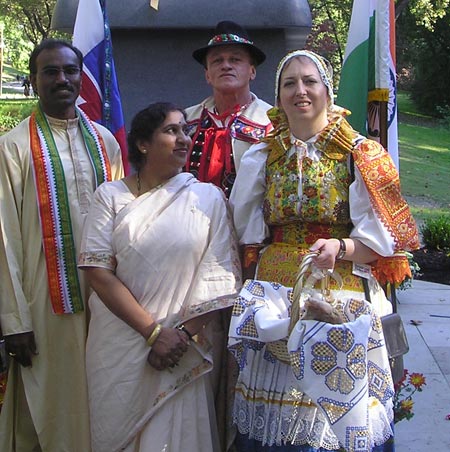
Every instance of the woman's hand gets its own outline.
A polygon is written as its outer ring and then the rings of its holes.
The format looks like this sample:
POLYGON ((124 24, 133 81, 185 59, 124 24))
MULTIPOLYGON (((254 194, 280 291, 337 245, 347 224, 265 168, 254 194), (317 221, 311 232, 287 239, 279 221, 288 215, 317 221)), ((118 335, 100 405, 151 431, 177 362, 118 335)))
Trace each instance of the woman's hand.
POLYGON ((162 370, 168 367, 172 367, 178 364, 179 361, 188 348, 189 340, 185 333, 175 328, 166 328, 162 327, 161 331, 153 345, 148 357, 148 363, 158 370, 162 370))
MULTIPOLYGON (((335 263, 340 252, 341 248, 340 240, 335 238, 331 238, 329 239, 319 239, 310 247, 310 251, 321 253, 316 257, 314 259, 314 264, 319 268, 334 269, 335 263)), ((345 247, 343 247, 344 254, 341 258, 344 260, 355 262, 361 264, 368 264, 377 260, 380 256, 375 252, 357 239, 350 238, 343 239, 345 247)))
POLYGON ((148 355, 147 361, 153 368, 159 371, 165 370, 169 366, 168 362, 164 359, 161 358, 157 355, 151 350, 148 355))
POLYGON ((316 267, 323 269, 334 269, 336 257, 339 253, 340 249, 340 243, 338 239, 333 238, 331 239, 319 239, 310 247, 310 251, 319 253, 313 260, 316 267))

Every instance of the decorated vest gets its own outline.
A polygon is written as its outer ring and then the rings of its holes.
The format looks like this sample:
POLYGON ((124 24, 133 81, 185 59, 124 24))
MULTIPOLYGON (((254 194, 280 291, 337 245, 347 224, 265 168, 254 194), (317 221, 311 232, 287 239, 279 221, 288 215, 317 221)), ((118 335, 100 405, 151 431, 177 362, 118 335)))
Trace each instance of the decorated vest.
POLYGON ((315 145, 324 155, 319 162, 313 162, 306 158, 298 158, 296 152, 292 157, 288 157, 288 151, 292 146, 290 132, 283 114, 275 107, 268 114, 275 128, 263 141, 268 142, 269 152, 266 167, 267 181, 267 193, 264 205, 264 214, 267 224, 271 226, 272 242, 303 243, 307 246, 315 242, 318 238, 347 237, 351 229, 348 199, 348 189, 352 179, 347 169, 350 154, 366 185, 372 206, 377 216, 393 237, 395 245, 395 255, 388 257, 380 257, 373 265, 374 276, 383 284, 390 283, 398 284, 411 275, 408 261, 403 251, 417 249, 419 245, 417 227, 408 207, 400 192, 399 176, 394 164, 386 151, 377 143, 371 140, 363 139, 354 131, 345 119, 346 111, 332 112, 329 118, 329 123, 318 136, 315 145), (298 174, 302 175, 302 200, 298 195, 298 174))
POLYGON ((205 108, 198 119, 188 122, 188 133, 192 138, 192 147, 186 163, 186 170, 193 174, 197 179, 203 182, 210 182, 222 189, 227 197, 229 197, 236 175, 235 163, 233 155, 232 138, 253 144, 258 142, 266 135, 267 127, 253 122, 241 114, 244 108, 237 106, 232 112, 228 111, 222 115, 216 115, 205 108), (218 122, 227 120, 227 127, 217 126, 218 122))

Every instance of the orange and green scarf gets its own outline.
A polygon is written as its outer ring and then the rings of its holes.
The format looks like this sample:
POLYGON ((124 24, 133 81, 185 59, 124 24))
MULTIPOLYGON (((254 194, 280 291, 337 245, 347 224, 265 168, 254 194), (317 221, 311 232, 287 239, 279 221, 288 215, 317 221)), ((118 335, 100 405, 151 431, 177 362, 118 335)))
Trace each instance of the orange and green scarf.
MULTIPOLYGON (((77 254, 74 243, 68 195, 63 167, 50 126, 45 115, 39 106, 31 115, 30 122, 30 137, 32 160, 43 240, 43 245, 46 262, 50 297, 54 314, 73 314, 84 310, 77 268, 77 254)), ((111 172, 110 165, 103 140, 93 124, 81 110, 77 110, 77 114, 84 141, 94 170, 96 187, 105 181, 111 180, 111 172)))

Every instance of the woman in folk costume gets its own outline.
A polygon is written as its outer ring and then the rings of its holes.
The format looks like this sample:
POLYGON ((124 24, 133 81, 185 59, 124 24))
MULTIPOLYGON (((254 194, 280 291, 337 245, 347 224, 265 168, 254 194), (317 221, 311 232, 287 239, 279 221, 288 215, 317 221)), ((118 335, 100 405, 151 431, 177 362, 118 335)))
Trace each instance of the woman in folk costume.
POLYGON ((102 185, 96 193, 84 232, 79 265, 86 271, 94 292, 89 301, 92 314, 87 344, 87 372, 91 419, 92 447, 94 452, 134 451, 219 451, 210 372, 213 367, 211 352, 211 323, 220 310, 232 305, 234 296, 240 287, 240 267, 232 224, 223 193, 212 184, 200 183, 190 174, 181 172, 190 145, 184 112, 172 104, 157 103, 139 112, 134 119, 129 137, 129 159, 137 172, 115 183, 102 185))
MULTIPOLYGON (((320 269, 334 269, 343 279, 340 284, 331 279, 330 289, 339 295, 364 300, 364 285, 370 294, 372 316, 384 315, 392 310, 379 283, 402 281, 409 272, 409 264, 401 251, 418 248, 417 229, 408 207, 400 193, 398 173, 390 157, 380 144, 365 138, 353 130, 345 118, 350 112, 334 105, 331 68, 325 59, 311 51, 299 50, 288 54, 280 62, 276 76, 276 106, 268 113, 274 125, 274 131, 259 144, 253 146, 245 155, 230 198, 236 227, 243 252, 244 276, 251 277, 257 263, 256 279, 276 282, 292 288, 302 257, 315 250, 314 265, 320 269)), ((343 407, 353 406, 344 398, 339 405, 328 404, 329 411, 320 404, 321 397, 312 398, 296 387, 295 369, 277 359, 262 342, 245 341, 244 314, 248 307, 236 304, 230 331, 230 345, 239 362, 240 372, 235 394, 234 419, 239 431, 237 441, 239 452, 287 450, 299 452, 348 450, 393 451, 392 412, 392 383, 384 345, 374 359, 378 366, 377 381, 383 382, 383 391, 374 397, 374 388, 368 384, 369 392, 364 409, 369 423, 356 435, 357 425, 339 431, 336 413, 343 407)), ((349 385, 356 385, 355 379, 349 379, 349 385)))

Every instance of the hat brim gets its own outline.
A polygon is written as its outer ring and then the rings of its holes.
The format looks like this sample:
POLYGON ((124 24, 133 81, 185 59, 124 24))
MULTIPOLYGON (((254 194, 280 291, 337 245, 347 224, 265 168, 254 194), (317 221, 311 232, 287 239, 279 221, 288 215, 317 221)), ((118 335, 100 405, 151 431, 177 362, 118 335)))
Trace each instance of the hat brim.
POLYGON ((219 42, 196 50, 191 54, 196 61, 205 66, 207 52, 212 48, 220 46, 229 45, 238 45, 246 47, 249 51, 254 61, 256 66, 261 64, 266 60, 266 55, 259 49, 255 46, 251 44, 239 43, 237 42, 235 43, 227 41, 228 42, 219 42))

